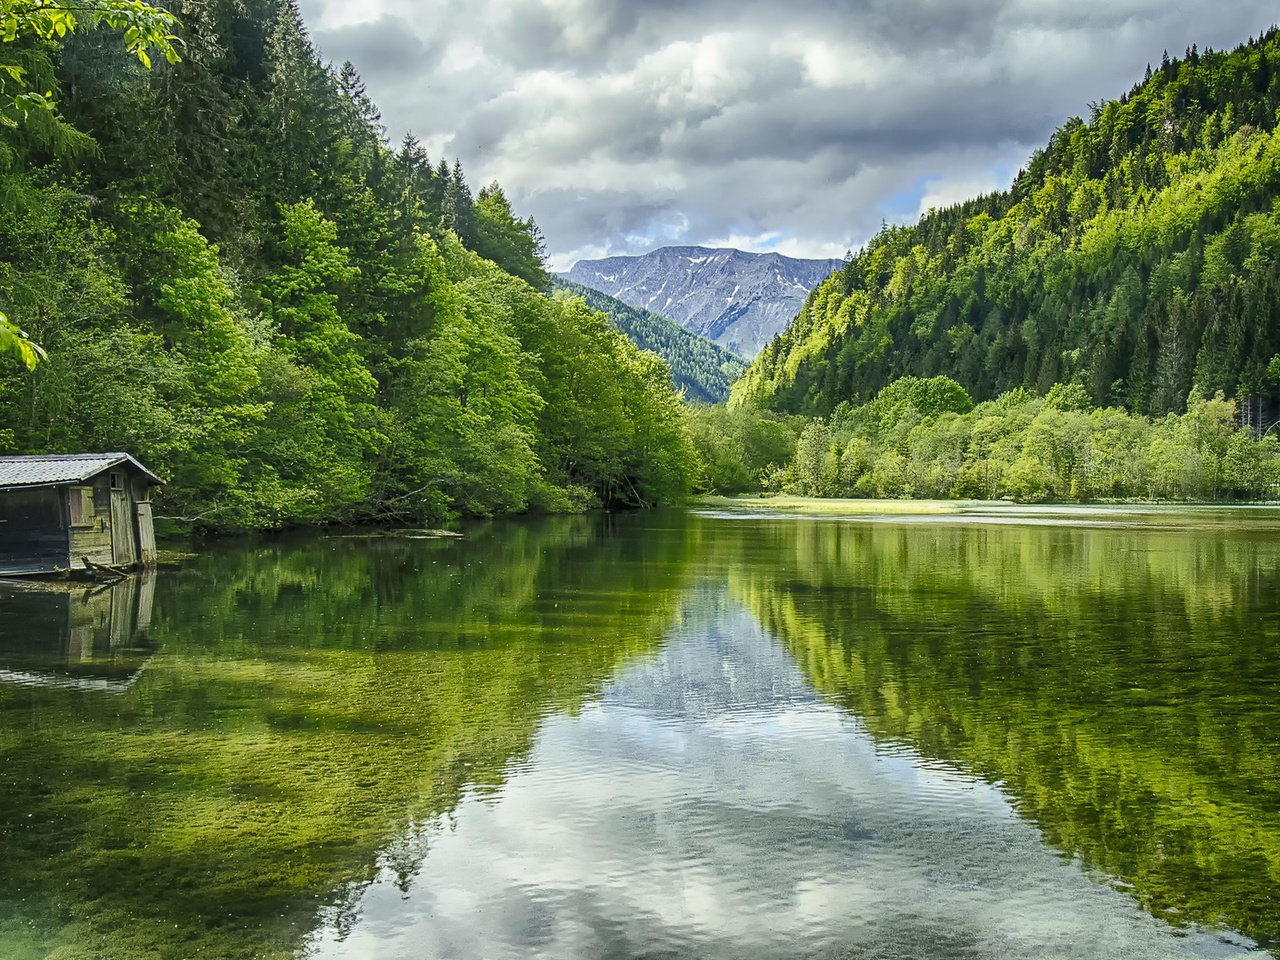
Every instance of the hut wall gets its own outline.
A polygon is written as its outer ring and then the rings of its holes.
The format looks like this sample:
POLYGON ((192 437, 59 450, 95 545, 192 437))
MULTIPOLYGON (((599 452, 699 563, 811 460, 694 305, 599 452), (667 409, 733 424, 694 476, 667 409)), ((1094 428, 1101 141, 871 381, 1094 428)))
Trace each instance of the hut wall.
POLYGON ((86 557, 93 562, 108 565, 114 563, 114 554, 112 542, 111 495, 108 476, 104 474, 93 479, 90 487, 70 487, 68 493, 70 497, 76 498, 84 488, 91 492, 83 498, 83 508, 79 511, 72 505, 70 515, 72 520, 71 531, 70 557, 72 565, 80 567, 82 558, 86 557))
POLYGON ((152 485, 143 476, 135 476, 128 487, 132 493, 132 508, 137 542, 138 561, 145 567, 155 565, 157 558, 157 551, 151 502, 152 485))

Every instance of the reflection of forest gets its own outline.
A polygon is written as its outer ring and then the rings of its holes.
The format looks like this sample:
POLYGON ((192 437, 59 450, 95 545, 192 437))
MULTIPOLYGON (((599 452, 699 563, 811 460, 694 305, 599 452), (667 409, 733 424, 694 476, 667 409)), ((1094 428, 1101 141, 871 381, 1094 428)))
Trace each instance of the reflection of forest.
POLYGON ((23 609, 40 634, 0 630, 3 668, 127 681, 120 689, 0 682, 0 953, 7 958, 287 957, 297 950, 320 916, 350 916, 362 885, 385 867, 412 883, 420 860, 396 842, 473 791, 493 790, 527 753, 546 713, 577 710, 624 661, 656 648, 695 577, 723 583, 791 650, 808 678, 891 749, 899 745, 1001 782, 1013 802, 1060 851, 1128 884, 1147 909, 1172 921, 1223 923, 1270 944, 1280 940, 1280 783, 1278 542, 1247 533, 707 520, 654 513, 643 517, 580 517, 473 528, 464 541, 313 539, 219 547, 157 581, 148 631, 144 592, 57 597, 23 609))
POLYGON ((819 690, 860 717, 877 740, 938 758, 1002 784, 1013 803, 1058 849, 1128 886, 1146 908, 1173 923, 1196 922, 1229 926, 1273 947, 1280 942, 1280 675, 1280 543, 1242 531, 1206 533, 1019 527, 929 527, 799 522, 735 524, 723 531, 718 554, 729 566, 732 590, 789 648, 819 690))
MULTIPOLYGON (((546 712, 577 709, 625 659, 652 649, 675 611, 686 548, 680 520, 661 538, 630 536, 614 519, 577 517, 474 529, 464 541, 317 540, 215 549, 181 572, 161 576, 151 631, 159 651, 129 691, 108 698, 98 691, 0 685, 0 953, 7 957, 114 958, 203 955, 222 958, 292 956, 324 907, 341 907, 379 867, 378 856, 413 824, 451 809, 465 790, 495 787, 511 762, 526 753, 546 712)), ((409 883, 415 863, 401 866, 409 883)))

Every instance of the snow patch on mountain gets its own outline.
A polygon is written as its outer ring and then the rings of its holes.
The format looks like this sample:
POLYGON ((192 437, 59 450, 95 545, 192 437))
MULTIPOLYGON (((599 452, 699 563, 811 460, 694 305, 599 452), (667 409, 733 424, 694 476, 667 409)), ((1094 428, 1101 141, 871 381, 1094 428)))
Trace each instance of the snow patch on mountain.
POLYGON ((755 254, 732 249, 712 249, 700 247, 664 247, 642 256, 625 256, 579 261, 563 278, 602 291, 634 307, 655 308, 688 329, 709 338, 749 360, 790 323, 800 309, 809 292, 842 263, 838 260, 802 260, 775 254, 755 254))

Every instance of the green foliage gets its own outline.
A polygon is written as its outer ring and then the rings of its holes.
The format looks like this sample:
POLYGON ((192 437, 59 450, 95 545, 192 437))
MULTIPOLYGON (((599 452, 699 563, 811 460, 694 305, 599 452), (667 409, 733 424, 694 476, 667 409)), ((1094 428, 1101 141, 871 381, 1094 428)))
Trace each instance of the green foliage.
POLYGON ((1265 395, 1272 410, 1280 396, 1267 364, 1280 352, 1280 75, 1280 35, 1274 30, 1230 53, 1190 51, 1182 61, 1169 61, 1124 97, 1095 107, 1089 121, 1069 120, 1033 158, 1010 189, 927 214, 913 227, 888 227, 811 295, 796 320, 760 355, 734 390, 733 403, 828 416, 843 402, 861 403, 900 378, 948 374, 979 400, 988 400, 1021 386, 1042 394, 1056 383, 1085 391, 1092 405, 1118 405, 1152 415, 1183 411, 1188 394, 1265 395))
POLYGON ((803 418, 744 409, 731 410, 721 406, 695 406, 690 409, 691 437, 701 463, 700 490, 728 493, 758 492, 769 485, 774 474, 786 466, 796 454, 798 434, 805 423, 803 418))
MULTIPOLYGON (((399 426, 392 458, 398 465, 397 486, 391 494, 402 512, 416 502, 429 509, 432 500, 417 499, 423 494, 445 498, 463 512, 485 515, 526 509, 535 498, 544 471, 536 453, 538 415, 545 401, 530 382, 528 362, 510 319, 486 281, 500 285, 499 271, 467 258, 455 242, 448 247, 463 262, 458 272, 473 268, 480 272, 461 287, 450 283, 441 253, 431 238, 421 237, 420 255, 431 282, 434 336, 411 344, 406 356, 397 363, 391 382, 399 426), (407 489, 426 481, 428 491, 407 489)), ((416 519, 430 519, 430 509, 409 512, 416 519)))
MULTIPOLYGON (((43 46, 53 46, 73 34, 80 22, 77 13, 94 27, 102 27, 124 33, 124 48, 146 67, 150 66, 149 52, 160 51, 170 64, 179 60, 171 31, 177 23, 170 13, 137 0, 87 0, 73 7, 44 0, 0 0, 0 44, 8 44, 0 58, 0 126, 14 129, 37 113, 36 129, 27 132, 46 144, 67 149, 73 140, 81 149, 86 142, 61 124, 54 115, 53 91, 45 89, 52 84, 49 61, 43 46)), ((0 352, 12 355, 31 371, 46 356, 44 350, 4 314, 0 312, 0 352)), ((14 159, 12 151, 0 150, 4 160, 14 159)))
POLYGON ((657 354, 670 365, 673 384, 689 401, 697 403, 721 403, 727 399, 731 385, 746 367, 739 357, 710 340, 685 329, 670 319, 650 311, 632 307, 599 291, 556 277, 551 280, 551 289, 556 296, 581 297, 590 308, 604 314, 615 327, 639 347, 657 354))
POLYGON ((84 18, 92 27, 102 27, 123 33, 125 49, 132 54, 145 66, 150 66, 148 51, 159 51, 171 64, 179 60, 172 42, 178 39, 169 32, 176 27, 176 18, 165 10, 137 0, 78 0, 74 6, 48 0, 0 0, 0 42, 8 43, 31 37, 43 40, 61 40, 73 33, 84 18))
POLYGON ((475 205, 476 223, 476 251, 497 264, 509 273, 524 280, 537 289, 544 289, 549 281, 544 262, 544 248, 540 231, 532 218, 518 219, 501 187, 495 182, 480 191, 475 205))
MULTIPOLYGON (((1122 498, 1173 500, 1271 499, 1280 483, 1280 440, 1238 427, 1235 403, 1218 394, 1208 399, 1192 395, 1186 413, 1154 420, 1119 409, 1083 407, 1079 388, 1055 386, 1043 400, 1019 389, 974 407, 957 384, 942 377, 927 381, 908 378, 886 387, 871 402, 858 406, 842 404, 830 420, 810 420, 788 465, 773 476, 771 487, 802 496, 841 497, 1012 499, 1019 502, 1082 501, 1122 498)), ((694 433, 705 458, 719 458, 724 441, 694 433)))
POLYGON ((345 324, 338 303, 358 274, 346 250, 337 244, 337 227, 322 216, 311 202, 282 207, 283 228, 278 253, 280 262, 264 280, 259 289, 263 319, 269 324, 283 361, 296 372, 294 386, 277 401, 278 415, 269 421, 263 451, 285 485, 307 488, 308 512, 300 518, 313 521, 336 517, 346 519, 367 500, 372 486, 372 461, 381 444, 373 402, 377 385, 358 349, 359 337, 345 324))
POLYGON ((25 332, 16 326, 4 315, 0 313, 0 353, 7 353, 15 357, 29 370, 34 370, 38 362, 47 356, 41 347, 30 340, 25 332))
POLYGON ((235 291, 220 267, 217 250, 204 241, 196 224, 155 203, 137 201, 122 205, 118 212, 120 245, 140 244, 146 252, 149 274, 134 278, 134 291, 152 305, 159 328, 171 346, 166 361, 173 371, 173 389, 165 399, 173 421, 163 443, 154 445, 155 463, 188 500, 199 504, 212 523, 242 516, 261 522, 264 508, 257 490, 257 460, 247 454, 272 406, 261 397, 263 346, 256 344, 235 309, 235 291))
MULTIPOLYGON (((21 129, 0 136, 13 162, 0 170, 0 308, 17 317, 50 357, 33 371, 13 360, 0 367, 0 436, 14 452, 128 449, 172 482, 159 494, 157 512, 204 528, 257 528, 339 520, 437 523, 456 516, 678 501, 693 484, 697 464, 665 365, 643 354, 584 306, 550 300, 538 226, 517 216, 496 183, 472 198, 460 163, 434 165, 412 137, 392 151, 355 68, 334 69, 318 59, 293 0, 177 0, 171 10, 190 26, 181 60, 149 70, 93 32, 68 40, 53 64, 74 94, 62 103, 67 119, 92 136, 99 149, 79 155, 79 171, 44 163, 57 153, 21 129)), ((33 349, 0 321, 0 354, 33 349)))
MULTIPOLYGON (((176 18, 166 10, 138 0, 78 0, 73 4, 51 0, 0 0, 0 43, 20 47, 24 44, 56 46, 85 24, 123 34, 123 48, 144 67, 151 68, 151 53, 159 53, 169 64, 178 63, 177 38, 172 32, 177 26, 176 18)), ((11 48, 0 53, 0 124, 12 127, 29 118, 32 111, 53 112, 55 100, 52 91, 38 83, 44 79, 26 51, 11 48)))
POLYGON ((612 498, 626 504, 643 506, 679 502, 686 498, 694 480, 697 460, 686 422, 684 406, 671 390, 670 368, 658 356, 636 349, 618 333, 611 331, 614 349, 624 370, 624 399, 625 423, 629 429, 629 442, 623 450, 621 477, 610 486, 612 498))

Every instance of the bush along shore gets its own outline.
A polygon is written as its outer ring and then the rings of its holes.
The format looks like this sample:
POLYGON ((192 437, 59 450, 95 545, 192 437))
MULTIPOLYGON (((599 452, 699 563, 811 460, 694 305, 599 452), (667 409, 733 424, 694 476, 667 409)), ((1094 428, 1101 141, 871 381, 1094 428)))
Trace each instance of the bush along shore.
POLYGON ((1274 499, 1280 479, 1280 443, 1273 430, 1260 437, 1254 429, 1239 427, 1235 402, 1219 394, 1209 397, 1190 395, 1185 413, 1152 418, 1114 407, 1095 407, 1079 385, 1056 385, 1043 397, 1019 388, 977 405, 961 385, 946 377, 906 378, 893 382, 865 404, 841 403, 830 417, 807 420, 748 409, 695 411, 692 431, 703 462, 702 489, 726 494, 771 491, 807 497, 1008 500, 1023 502, 1083 502, 1108 500, 1251 501, 1274 499))

